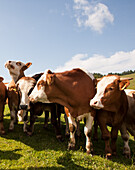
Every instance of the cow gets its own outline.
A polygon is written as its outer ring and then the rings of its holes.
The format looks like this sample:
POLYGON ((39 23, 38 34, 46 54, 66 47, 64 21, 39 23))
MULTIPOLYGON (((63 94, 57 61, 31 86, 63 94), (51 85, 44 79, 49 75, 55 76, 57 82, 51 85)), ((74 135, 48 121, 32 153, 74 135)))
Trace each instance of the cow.
POLYGON ((2 82, 4 78, 2 77, 0 77, 0 134, 3 134, 1 135, 5 134, 5 132, 3 122, 4 111, 7 95, 7 89, 4 83, 2 82))
POLYGON ((94 98, 95 92, 95 80, 94 76, 90 73, 81 69, 77 68, 69 71, 55 73, 49 70, 44 72, 44 73, 38 81, 31 94, 29 97, 31 102, 53 103, 57 103, 62 105, 66 107, 68 110, 67 115, 69 124, 70 134, 70 140, 68 145, 68 149, 75 149, 75 135, 76 127, 77 127, 76 122, 74 119, 75 117, 78 121, 79 120, 83 118, 86 117, 86 124, 84 128, 84 132, 86 137, 86 152, 89 154, 93 152, 92 144, 91 139, 92 125, 94 118, 95 114, 95 110, 89 105, 90 99, 94 98))
POLYGON ((129 80, 131 79, 121 79, 119 76, 115 75, 107 75, 109 76, 104 76, 97 84, 97 90, 96 94, 92 100, 91 98, 90 105, 90 106, 98 110, 97 111, 96 117, 102 133, 102 137, 105 142, 105 149, 106 157, 109 158, 113 155, 116 155, 116 142, 118 134, 118 130, 120 129, 123 122, 124 118, 127 113, 128 109, 128 100, 126 94, 124 90, 129 84, 129 80), (111 131, 111 135, 107 128, 107 125, 111 126, 112 127, 111 131), (110 148, 110 143, 109 141, 111 137, 111 146, 110 148))
POLYGON ((128 131, 133 137, 134 135, 134 140, 135 138, 135 90, 129 89, 125 89, 125 92, 127 96, 128 102, 128 111, 125 117, 120 130, 122 138, 124 142, 124 146, 123 153, 127 158, 131 158, 131 153, 130 148, 128 143, 129 141, 129 136, 128 131))
MULTIPOLYGON (((21 78, 25 76, 24 71, 29 68, 32 64, 31 62, 26 63, 26 64, 22 62, 18 61, 7 61, 5 64, 5 68, 7 68, 9 72, 12 79, 8 86, 7 97, 8 95, 8 104, 10 111, 11 121, 9 126, 9 130, 12 131, 14 128, 14 123, 17 123, 17 111, 18 113, 19 120, 23 119, 19 116, 22 115, 22 110, 18 111, 19 103, 19 99, 18 92, 16 88, 16 84, 15 83, 21 78)), ((25 131, 26 131, 25 127, 24 130, 25 131)), ((24 122, 27 123, 27 122, 28 121, 24 122)))
MULTIPOLYGON (((30 112, 30 124, 29 128, 27 132, 27 134, 31 136, 33 134, 34 128, 34 124, 37 117, 37 116, 41 116, 43 112, 47 113, 47 118, 45 115, 45 127, 47 122, 48 124, 48 115, 50 111, 51 113, 51 122, 55 129, 56 134, 56 138, 61 141, 62 139, 61 133, 60 130, 60 124, 58 124, 57 117, 61 116, 56 113, 57 107, 61 107, 60 106, 53 103, 43 103, 39 102, 32 104, 34 103, 30 103, 29 99, 29 95, 32 91, 36 83, 36 82, 38 75, 35 76, 32 76, 35 78, 29 77, 23 77, 17 81, 17 89, 19 90, 20 96, 20 106, 19 104, 20 109, 24 110, 24 111, 26 115, 29 110, 30 112)), ((39 77, 41 76, 40 74, 39 77)))

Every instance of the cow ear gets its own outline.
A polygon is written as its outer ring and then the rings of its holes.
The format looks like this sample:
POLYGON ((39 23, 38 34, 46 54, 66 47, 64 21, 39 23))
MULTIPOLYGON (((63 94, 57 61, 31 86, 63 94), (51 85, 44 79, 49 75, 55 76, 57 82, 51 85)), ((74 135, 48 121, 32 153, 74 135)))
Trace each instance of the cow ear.
POLYGON ((5 79, 3 77, 0 77, 0 82, 1 82, 5 79))
POLYGON ((95 88, 96 87, 98 83, 102 78, 98 78, 94 79, 95 88))
POLYGON ((32 64, 33 63, 29 62, 25 64, 28 69, 32 64))
POLYGON ((48 73, 46 80, 48 85, 52 85, 54 81, 55 77, 55 75, 54 74, 50 74, 50 76, 48 73))
POLYGON ((32 64, 33 63, 29 62, 25 64, 26 65, 22 67, 22 71, 24 71, 29 68, 32 64))
POLYGON ((119 89, 122 90, 126 89, 130 84, 130 82, 127 78, 127 80, 120 80, 119 85, 119 89))

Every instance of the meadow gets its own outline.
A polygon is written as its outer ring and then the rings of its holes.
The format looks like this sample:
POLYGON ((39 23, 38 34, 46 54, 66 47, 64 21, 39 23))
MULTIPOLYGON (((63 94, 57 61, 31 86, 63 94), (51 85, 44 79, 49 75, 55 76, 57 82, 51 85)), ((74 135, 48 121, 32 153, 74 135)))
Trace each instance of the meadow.
MULTIPOLYGON (((6 104, 4 114, 4 126, 6 131, 6 135, 0 136, 0 169, 29 169, 27 170, 36 169, 48 169, 52 170, 59 169, 57 170, 64 169, 81 169, 79 170, 86 169, 128 169, 135 169, 135 141, 131 135, 129 143, 131 150, 131 159, 127 159, 122 155, 123 147, 123 141, 119 133, 117 141, 117 156, 109 160, 105 159, 104 148, 104 142, 101 138, 101 133, 98 127, 98 137, 99 137, 98 141, 93 141, 93 137, 92 139, 94 147, 94 154, 93 156, 85 154, 85 137, 83 131, 84 123, 80 121, 81 137, 76 139, 76 150, 72 151, 67 150, 68 140, 69 140, 65 135, 65 124, 63 114, 61 120, 61 130, 64 141, 62 143, 56 139, 54 129, 50 123, 49 124, 47 129, 43 129, 44 117, 44 113, 42 116, 38 117, 36 122, 33 136, 27 136, 23 131, 23 123, 18 123, 15 127, 14 131, 10 132, 8 130, 9 125, 10 121, 10 112, 8 107, 6 104)), ((131 81, 129 88, 135 88, 135 79, 131 81)), ((135 77, 135 74, 126 76, 129 77, 135 77)))

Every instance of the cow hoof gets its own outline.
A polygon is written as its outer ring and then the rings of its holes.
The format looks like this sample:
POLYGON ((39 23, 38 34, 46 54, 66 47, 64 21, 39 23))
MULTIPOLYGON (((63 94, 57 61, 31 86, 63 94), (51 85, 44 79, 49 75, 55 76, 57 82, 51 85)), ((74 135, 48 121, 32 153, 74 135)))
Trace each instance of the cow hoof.
POLYGON ((75 150, 75 144, 71 143, 69 143, 68 148, 68 150, 75 150))
POLYGON ((131 154, 129 153, 123 153, 124 157, 128 159, 131 159, 131 154))
POLYGON ((6 134, 5 130, 1 130, 0 133, 1 135, 5 135, 6 134))
POLYGON ((61 135, 60 135, 56 136, 56 137, 59 142, 63 142, 64 140, 61 135))
POLYGON ((112 154, 111 153, 107 153, 106 155, 106 159, 111 159, 112 158, 112 154))
POLYGON ((93 155, 91 153, 91 151, 87 151, 85 152, 89 155, 93 155))
POLYGON ((8 131, 11 132, 15 129, 13 128, 9 128, 8 131))
POLYGON ((33 133, 28 131, 25 133, 29 136, 32 136, 33 133))

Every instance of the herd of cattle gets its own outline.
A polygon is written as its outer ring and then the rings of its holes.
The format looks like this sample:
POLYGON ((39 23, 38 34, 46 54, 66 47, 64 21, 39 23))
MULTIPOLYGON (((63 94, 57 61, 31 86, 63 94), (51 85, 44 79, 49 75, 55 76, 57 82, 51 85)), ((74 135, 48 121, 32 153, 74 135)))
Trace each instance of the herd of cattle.
POLYGON ((99 124, 102 134, 102 138, 105 143, 105 149, 106 157, 108 158, 116 154, 116 142, 118 134, 118 130, 120 130, 122 138, 124 142, 123 153, 127 158, 131 158, 131 153, 129 145, 129 136, 128 131, 135 138, 135 90, 126 89, 130 83, 131 78, 121 78, 116 75, 111 75, 105 76, 100 79, 95 79, 93 75, 85 70, 79 69, 75 69, 59 73, 54 73, 49 70, 35 75, 31 77, 25 77, 24 71, 30 67, 32 63, 26 63, 15 61, 7 61, 5 66, 8 70, 12 80, 10 83, 3 83, 3 78, 0 76, 0 133, 4 134, 5 132, 3 124, 3 120, 5 103, 7 102, 10 110, 11 119, 9 127, 11 131, 14 129, 14 124, 18 121, 24 121, 23 131, 32 136, 34 129, 34 123, 38 115, 39 116, 45 111, 45 117, 44 126, 46 127, 48 123, 49 111, 51 114, 51 122, 54 127, 57 139, 62 140, 62 137, 60 127, 60 117, 61 113, 65 113, 66 129, 65 134, 70 134, 70 140, 68 144, 68 149, 75 149, 75 136, 76 130, 79 136, 79 121, 85 118, 85 124, 84 131, 86 138, 86 151, 88 154, 93 152, 93 148, 91 139, 93 122, 94 120, 94 137, 97 138, 97 129, 99 124), (30 111, 30 124, 28 127, 28 111, 30 111), (111 133, 108 131, 107 126, 112 126, 111 133), (111 138, 111 144, 109 143, 111 138))

